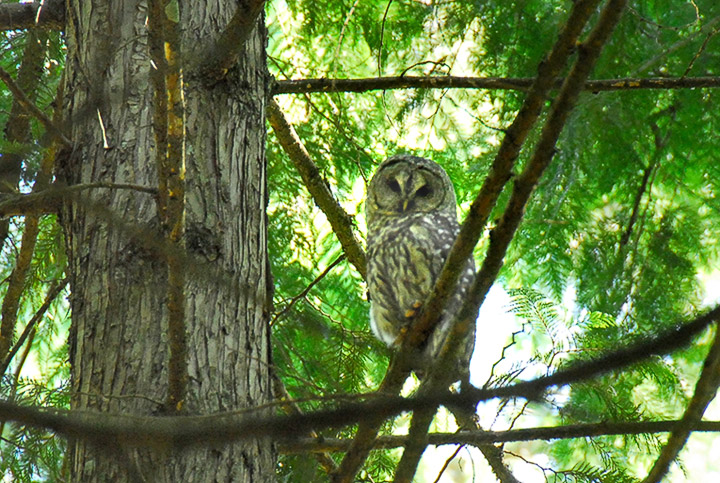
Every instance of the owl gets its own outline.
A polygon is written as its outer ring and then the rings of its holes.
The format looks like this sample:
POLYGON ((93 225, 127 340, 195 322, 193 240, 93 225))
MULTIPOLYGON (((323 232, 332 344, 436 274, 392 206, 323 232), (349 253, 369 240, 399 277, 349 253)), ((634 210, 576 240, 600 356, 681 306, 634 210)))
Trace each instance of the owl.
MULTIPOLYGON (((433 287, 459 231, 456 209, 455 191, 448 175, 437 163, 423 158, 404 154, 391 157, 380 165, 369 184, 366 203, 367 239, 367 279, 370 302, 370 323, 374 335, 391 348, 396 348, 401 331, 412 323, 433 287)), ((437 356, 446 338, 453 318, 459 310, 474 275, 474 263, 471 258, 461 276, 455 293, 451 298, 413 367, 419 375, 437 356)), ((474 343, 475 328, 474 322, 462 353, 458 355, 458 370, 465 374, 474 343)))

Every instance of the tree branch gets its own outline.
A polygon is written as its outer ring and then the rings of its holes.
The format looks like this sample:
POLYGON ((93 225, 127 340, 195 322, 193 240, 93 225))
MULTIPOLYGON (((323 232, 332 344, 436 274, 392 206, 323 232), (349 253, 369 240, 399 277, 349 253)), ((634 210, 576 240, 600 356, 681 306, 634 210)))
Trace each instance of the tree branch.
MULTIPOLYGON (((457 281, 467 262, 485 227, 488 217, 505 185, 509 181, 513 167, 523 144, 542 111, 542 106, 554 82, 570 56, 585 25, 596 9, 599 0, 576 1, 565 26, 548 57, 538 67, 538 74, 517 116, 507 131, 491 167, 490 171, 473 203, 434 287, 433 291, 425 303, 417 321, 407 335, 412 344, 416 345, 426 339, 437 321, 437 314, 441 313, 449 297, 454 291, 457 281)), ((560 107, 556 101, 555 108, 556 116, 563 112, 560 107)), ((490 263, 488 253, 484 266, 490 263)), ((551 131, 546 136, 550 142, 551 131)), ((546 131, 551 124, 548 120, 546 131)), ((474 285, 478 285, 479 275, 474 285)), ((467 318, 466 325, 471 322, 467 318)))
MULTIPOLYGON (((501 447, 495 446, 494 442, 477 444, 477 448, 481 451, 491 469, 500 483, 519 483, 519 481, 505 464, 503 460, 504 453, 501 447)), ((454 406, 450 408, 454 416, 460 429, 465 430, 477 435, 482 435, 487 432, 480 427, 476 413, 476 405, 454 406)), ((432 435, 428 440, 432 442, 432 435)))
POLYGON ((707 356, 699 379, 696 385, 694 394, 681 420, 676 423, 668 440, 647 476, 642 483, 658 483, 663 480, 669 469, 671 464, 676 458, 686 443, 693 427, 699 423, 707 407, 716 396, 720 382, 720 327, 716 326, 714 341, 707 356))
MULTIPOLYGON (((25 93, 29 102, 34 103, 44 68, 44 61, 47 48, 48 33, 37 30, 27 32, 25 45, 22 55, 22 61, 17 71, 17 79, 16 83, 19 89, 25 93)), ((23 155, 19 153, 5 152, 0 157, 0 195, 13 194, 18 191, 21 178, 23 155)), ((14 98, 4 130, 7 141, 24 144, 30 140, 30 117, 17 99, 14 98)), ((0 247, 3 246, 8 235, 9 220, 0 220, 0 247)))
MULTIPOLYGON (((529 91, 533 83, 533 78, 468 77, 450 76, 395 76, 388 77, 349 79, 329 79, 325 78, 311 79, 276 80, 272 89, 273 95, 348 92, 361 93, 376 90, 407 89, 456 89, 508 90, 529 91)), ((661 77, 588 80, 583 87, 584 91, 597 92, 657 89, 720 88, 720 76, 704 76, 702 77, 687 77, 671 78, 661 77)), ((552 88, 560 88, 563 80, 558 78, 552 83, 552 88)))
MULTIPOLYGON (((283 410, 287 415, 295 415, 303 414, 303 412, 297 403, 292 400, 285 386, 277 374, 272 375, 274 396, 281 401, 283 410)), ((326 452, 322 451, 312 452, 315 458, 326 473, 329 474, 337 470, 337 465, 330 455, 326 452)), ((324 440, 324 438, 320 438, 318 434, 315 430, 309 430, 310 439, 318 442, 324 440)))
POLYGON ((305 185, 318 206, 326 216, 348 259, 358 271, 362 277, 366 278, 366 255, 354 233, 352 220, 334 197, 328 185, 323 179, 318 169, 292 126, 287 119, 277 103, 272 99, 268 102, 267 111, 268 120, 278 140, 299 173, 305 185))
POLYGON ((413 413, 407 439, 406 439, 402 456, 396 468, 393 483, 411 483, 417 470, 417 467, 428 443, 428 431, 438 407, 429 407, 419 410, 413 411, 413 413))
POLYGON ((52 30, 61 30, 64 25, 64 20, 65 12, 63 0, 45 0, 40 10, 41 2, 23 3, 6 3, 0 4, 0 31, 16 30, 36 28, 40 28, 52 30))
MULTIPOLYGON (((13 269, 9 277, 7 289, 2 302, 0 329, 0 359, 5 360, 9 354, 15 333, 21 296, 25 290, 40 230, 38 215, 26 216, 22 236, 22 243, 13 269)), ((33 191, 41 191, 47 188, 50 182, 56 158, 57 148, 57 142, 52 142, 50 148, 43 153, 42 160, 33 187, 33 191)), ((61 109, 59 102, 55 109, 54 116, 55 120, 60 119, 61 109)), ((62 84, 57 89, 56 98, 62 98, 62 84)))
POLYGON ((106 182, 95 182, 70 186, 52 185, 46 189, 28 194, 19 194, 0 197, 0 218, 15 216, 23 216, 33 214, 42 214, 57 213, 60 208, 60 203, 79 192, 92 189, 120 189, 137 191, 157 196, 157 188, 130 184, 121 184, 106 182))
MULTIPOLYGON (((450 445, 469 445, 478 447, 500 443, 535 441, 545 441, 561 439, 588 438, 616 435, 652 434, 672 432, 682 420, 669 420, 665 421, 615 422, 592 423, 552 427, 542 427, 515 429, 506 431, 460 431, 453 433, 429 433, 428 444, 433 446, 450 445)), ((302 437, 285 440, 281 439, 278 444, 279 450, 283 454, 342 452, 347 451, 353 441, 349 439, 325 438, 319 439, 302 437)), ((397 435, 378 436, 373 449, 378 450, 398 448, 404 446, 408 437, 397 435)), ((720 432, 720 421, 698 421, 689 428, 694 432, 720 432)))
MULTIPOLYGON (((185 108, 184 104, 179 21, 170 7, 173 0, 149 0, 148 33, 151 58, 156 68, 151 71, 151 82, 153 86, 153 128, 155 139, 158 180, 158 213, 168 244, 183 251, 185 241, 185 108)), ((170 411, 181 411, 184 402, 188 379, 187 358, 188 354, 185 313, 185 267, 180 258, 171 255, 165 259, 167 270, 167 331, 169 355, 168 359, 168 384, 166 409, 170 411)))
POLYGON ((404 412, 442 405, 469 405, 494 398, 515 397, 534 399, 549 387, 564 385, 622 368, 654 355, 662 355, 685 346, 701 331, 720 317, 720 306, 692 321, 651 340, 645 340, 591 361, 576 363, 552 375, 495 389, 469 389, 459 394, 439 393, 423 398, 406 398, 374 394, 365 396, 364 402, 342 404, 337 408, 290 416, 260 416, 255 413, 267 411, 267 406, 230 413, 222 413, 203 416, 185 416, 147 417, 84 411, 71 411, 21 406, 7 401, 0 401, 0 420, 47 428, 63 436, 91 440, 103 445, 114 445, 121 441, 125 445, 134 447, 153 445, 183 447, 211 442, 219 443, 257 438, 293 438, 307 434, 310 430, 344 426, 361 421, 383 419, 404 412))
POLYGON ((72 141, 66 137, 64 133, 57 127, 47 115, 30 100, 15 82, 7 71, 0 67, 0 78, 12 93, 17 103, 31 115, 39 120, 43 125, 49 134, 50 134, 64 145, 68 147, 72 147, 72 141))
POLYGON ((0 359, 5 360, 9 354, 14 336, 18 317, 18 311, 21 297, 26 287, 27 278, 33 257, 39 231, 39 222, 37 216, 28 216, 25 220, 22 236, 21 246, 14 266, 8 278, 8 285, 2 301, 0 329, 0 359))

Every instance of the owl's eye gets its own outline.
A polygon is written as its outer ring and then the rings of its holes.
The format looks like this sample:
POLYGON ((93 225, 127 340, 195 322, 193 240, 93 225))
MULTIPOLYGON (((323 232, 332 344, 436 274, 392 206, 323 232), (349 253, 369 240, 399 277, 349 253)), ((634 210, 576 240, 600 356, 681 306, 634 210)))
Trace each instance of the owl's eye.
POLYGON ((419 197, 423 198, 431 195, 432 193, 432 189, 427 185, 423 185, 416 191, 416 195, 419 197))
POLYGON ((401 192, 401 188, 397 180, 393 179, 389 179, 387 183, 387 184, 391 191, 396 192, 394 193, 399 193, 401 192))

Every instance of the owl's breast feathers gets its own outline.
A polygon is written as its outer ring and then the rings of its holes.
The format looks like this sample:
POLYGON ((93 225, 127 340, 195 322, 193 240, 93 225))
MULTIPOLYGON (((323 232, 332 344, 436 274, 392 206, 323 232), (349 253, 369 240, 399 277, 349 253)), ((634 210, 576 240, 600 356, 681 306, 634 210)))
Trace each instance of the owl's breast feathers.
POLYGON ((368 284, 371 297, 371 318, 372 328, 376 336, 388 345, 393 345, 402 328, 407 326, 432 289, 459 229, 455 216, 443 213, 416 213, 411 215, 397 216, 379 216, 369 231, 371 235, 368 240, 368 284))

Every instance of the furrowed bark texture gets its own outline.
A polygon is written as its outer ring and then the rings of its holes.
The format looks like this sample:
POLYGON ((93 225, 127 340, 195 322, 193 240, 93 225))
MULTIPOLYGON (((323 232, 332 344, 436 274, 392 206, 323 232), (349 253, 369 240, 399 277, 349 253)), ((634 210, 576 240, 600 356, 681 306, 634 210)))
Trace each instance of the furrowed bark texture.
MULTIPOLYGON (((224 81, 209 86, 200 79, 185 79, 186 169, 186 245, 188 250, 185 292, 189 382, 182 410, 186 415, 235 410, 268 402, 272 396, 269 372, 268 283, 266 232, 265 102, 268 88, 265 61, 265 34, 261 19, 246 45, 237 68, 231 70, 224 81), (216 281, 208 273, 219 274, 216 281)), ((63 210, 70 263, 73 317, 71 334, 72 408, 147 415, 162 415, 168 380, 167 300, 167 269, 156 245, 162 236, 153 195, 125 190, 94 190, 63 210), (145 229, 132 232, 113 225, 105 210, 145 229), (147 228, 157 232, 157 239, 146 239, 147 228)), ((68 47, 65 110, 75 148, 58 173, 69 184, 114 182, 157 187, 147 25, 147 4, 133 0, 91 1, 70 0, 65 27, 68 47)), ((78 441, 69 450, 72 481, 254 481, 274 481, 274 449, 266 440, 202 446, 175 452, 171 440, 161 447, 129 449, 118 439, 115 453, 78 441)), ((182 2, 179 22, 187 57, 216 39, 234 13, 235 3, 216 0, 182 2)))

